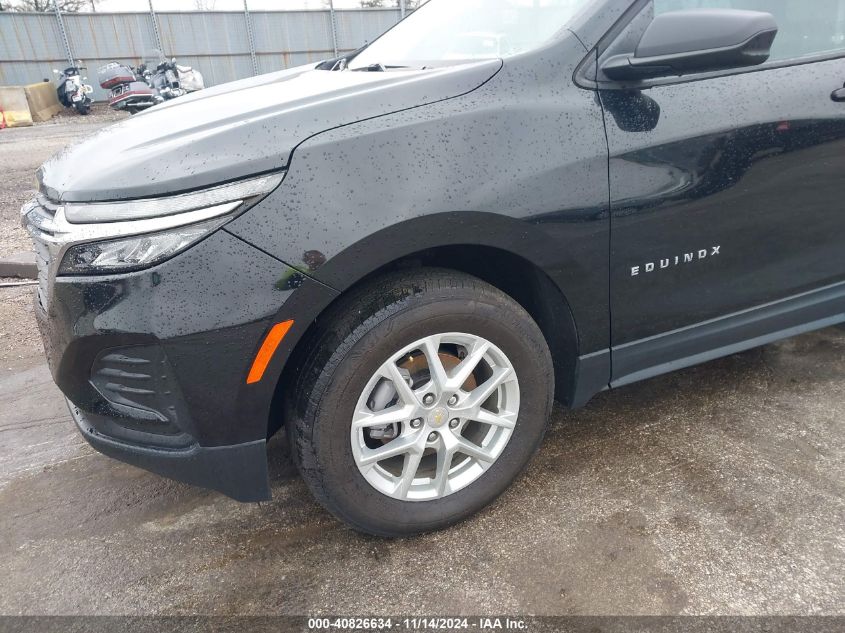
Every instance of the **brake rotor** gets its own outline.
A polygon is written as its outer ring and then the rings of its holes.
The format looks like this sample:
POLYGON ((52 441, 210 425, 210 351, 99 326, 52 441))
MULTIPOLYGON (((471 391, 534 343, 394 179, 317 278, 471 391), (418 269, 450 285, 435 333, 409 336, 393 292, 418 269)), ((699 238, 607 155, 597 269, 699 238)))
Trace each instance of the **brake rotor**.
MULTIPOLYGON (((424 378, 427 380, 430 375, 430 370, 427 358, 424 354, 421 353, 411 356, 398 365, 401 369, 406 369, 410 374, 412 385, 416 385, 424 378)), ((444 368, 447 372, 458 366, 463 361, 457 355, 440 351, 438 356, 444 368)), ((466 391, 471 391, 478 386, 474 373, 471 373, 461 388, 466 391)))
MULTIPOLYGON (((408 373, 408 379, 412 388, 428 381, 430 377, 430 370, 427 358, 423 353, 410 356, 397 365, 398 367, 408 373)), ((438 356, 442 365, 447 372, 458 366, 463 360, 456 355, 446 352, 438 352, 438 356)), ((393 434, 386 433, 382 435, 371 432, 371 438, 383 444, 389 443, 395 438, 397 431, 395 424, 393 434)), ((461 386, 466 391, 471 391, 477 387, 478 383, 473 372, 461 386)), ((383 394, 383 398, 391 399, 395 394, 395 388, 392 395, 383 394)))

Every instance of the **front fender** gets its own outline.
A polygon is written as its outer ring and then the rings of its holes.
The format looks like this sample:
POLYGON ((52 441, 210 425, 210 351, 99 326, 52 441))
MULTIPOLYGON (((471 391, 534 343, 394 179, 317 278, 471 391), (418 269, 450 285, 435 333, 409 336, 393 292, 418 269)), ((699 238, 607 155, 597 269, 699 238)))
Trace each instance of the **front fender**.
POLYGON ((574 35, 536 53, 507 60, 501 71, 480 87, 464 95, 335 128, 307 139, 295 148, 284 183, 258 205, 226 227, 238 236, 335 290, 342 291, 385 264, 429 248, 464 244, 493 247, 526 259, 546 273, 570 304, 579 332, 581 354, 608 349, 608 259, 609 237, 607 152, 601 108, 594 95, 571 84, 572 71, 586 52, 574 35))

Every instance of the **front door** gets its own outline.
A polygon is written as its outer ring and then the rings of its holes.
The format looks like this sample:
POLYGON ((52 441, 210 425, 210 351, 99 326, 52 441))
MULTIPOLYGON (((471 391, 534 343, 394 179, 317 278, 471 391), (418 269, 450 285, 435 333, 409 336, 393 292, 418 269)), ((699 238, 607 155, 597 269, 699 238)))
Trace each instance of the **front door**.
MULTIPOLYGON (((614 384, 621 384, 703 359, 716 348, 729 353, 733 344, 790 327, 790 319, 782 314, 764 325, 753 315, 786 310, 786 304, 800 306, 803 294, 845 281, 845 105, 832 94, 845 83, 845 0, 653 0, 643 8, 643 12, 712 7, 769 11, 780 25, 770 61, 761 67, 678 79, 636 91, 602 90, 610 155, 611 236, 611 293, 614 384), (730 314, 731 318, 704 323, 730 314)), ((817 307, 798 319, 824 318, 824 310, 817 307)))

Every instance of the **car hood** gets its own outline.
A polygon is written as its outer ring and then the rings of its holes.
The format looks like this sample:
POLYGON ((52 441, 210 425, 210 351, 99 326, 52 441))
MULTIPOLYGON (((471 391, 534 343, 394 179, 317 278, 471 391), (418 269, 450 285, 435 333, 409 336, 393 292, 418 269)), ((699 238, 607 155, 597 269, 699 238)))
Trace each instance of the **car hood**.
POLYGON ((315 70, 313 66, 296 68, 217 86, 162 104, 102 130, 92 136, 59 152, 38 170, 41 191, 56 201, 96 201, 141 198, 187 191, 286 167, 296 146, 309 137, 332 128, 465 94, 489 80, 503 65, 499 59, 438 69, 380 72, 335 72, 315 70))

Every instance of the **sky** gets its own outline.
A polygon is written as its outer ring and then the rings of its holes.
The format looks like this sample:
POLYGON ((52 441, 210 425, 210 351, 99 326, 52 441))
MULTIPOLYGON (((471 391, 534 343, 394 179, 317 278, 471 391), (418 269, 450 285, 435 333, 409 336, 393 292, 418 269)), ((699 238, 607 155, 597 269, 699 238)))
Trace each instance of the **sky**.
MULTIPOLYGON (((254 10, 287 9, 320 9, 324 7, 324 0, 247 0, 249 8, 254 10)), ((97 6, 97 11, 148 11, 148 0, 101 0, 97 6)), ((153 0, 153 5, 156 10, 197 10, 197 0, 153 0)), ((243 0, 199 0, 204 6, 218 10, 243 10, 243 0)), ((360 8, 360 0, 334 0, 335 8, 360 8)))

